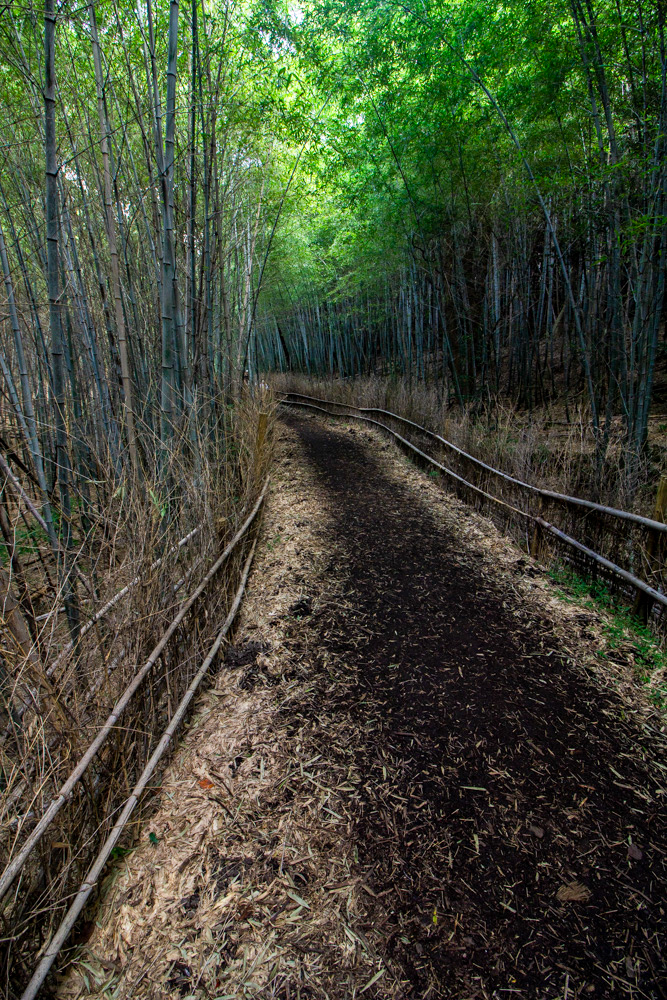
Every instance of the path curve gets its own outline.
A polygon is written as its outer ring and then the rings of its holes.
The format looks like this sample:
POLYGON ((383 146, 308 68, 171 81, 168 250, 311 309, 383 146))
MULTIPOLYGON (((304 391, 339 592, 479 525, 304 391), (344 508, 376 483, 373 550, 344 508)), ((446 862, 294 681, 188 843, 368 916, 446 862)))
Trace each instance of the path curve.
POLYGON ((354 681, 312 695, 312 726, 316 732, 321 713, 348 719, 357 768, 363 771, 356 816, 360 860, 383 907, 382 928, 387 954, 399 965, 416 996, 481 996, 501 990, 528 997, 561 996, 568 973, 570 995, 608 996, 611 987, 632 984, 636 996, 667 997, 664 939, 667 878, 664 804, 655 794, 657 780, 638 758, 638 733, 621 719, 622 706, 589 682, 553 645, 543 621, 522 622, 496 581, 481 576, 458 536, 443 529, 410 489, 388 479, 357 435, 335 433, 314 422, 289 419, 332 499, 341 562, 331 570, 347 580, 346 597, 354 610, 341 621, 327 607, 320 612, 320 645, 354 673, 354 681))
POLYGON ((60 996, 276 998, 280 1000, 426 1000, 499 1000, 506 997, 543 1000, 620 996, 661 1000, 667 996, 664 950, 667 888, 666 754, 654 719, 613 690, 613 665, 597 676, 584 661, 590 613, 565 612, 567 631, 556 623, 540 572, 486 522, 411 465, 376 433, 291 414, 281 421, 281 443, 258 556, 238 636, 162 784, 162 798, 135 851, 112 873, 93 936, 83 948, 60 996), (99 969, 98 989, 91 988, 91 969, 99 969))

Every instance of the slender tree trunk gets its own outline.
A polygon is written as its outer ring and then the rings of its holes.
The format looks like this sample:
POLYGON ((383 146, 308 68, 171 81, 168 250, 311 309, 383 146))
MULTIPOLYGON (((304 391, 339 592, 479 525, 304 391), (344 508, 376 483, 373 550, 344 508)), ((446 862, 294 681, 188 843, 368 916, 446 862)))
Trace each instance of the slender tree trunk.
POLYGON ((59 556, 59 575, 69 625, 73 640, 78 636, 79 626, 78 606, 72 583, 72 568, 70 556, 71 528, 70 484, 71 478, 66 417, 64 354, 59 273, 58 169, 56 143, 55 99, 55 39, 56 27, 55 0, 45 0, 44 29, 44 58, 45 80, 44 96, 45 116, 46 214, 48 286, 54 404, 54 420, 56 435, 56 471, 59 488, 61 515, 60 534, 62 545, 59 556))
POLYGON ((110 130, 106 104, 102 63, 94 2, 89 2, 89 18, 96 83, 99 124, 101 137, 100 141, 103 163, 105 221, 111 261, 112 287, 116 328, 120 357, 122 383, 123 385, 125 423, 131 467, 135 474, 139 471, 133 404, 133 386, 129 361, 125 322, 121 292, 116 229, 112 198, 112 187, 110 167, 110 130))

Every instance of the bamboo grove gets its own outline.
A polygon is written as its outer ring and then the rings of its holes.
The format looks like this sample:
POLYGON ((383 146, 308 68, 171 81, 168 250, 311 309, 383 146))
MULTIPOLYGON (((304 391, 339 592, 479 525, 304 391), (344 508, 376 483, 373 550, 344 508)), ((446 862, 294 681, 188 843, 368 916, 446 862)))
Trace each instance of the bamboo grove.
POLYGON ((265 382, 280 373, 337 380, 327 399, 349 390, 343 379, 373 375, 373 393, 431 400, 434 426, 448 407, 476 434, 497 415, 495 448, 519 407, 529 422, 580 414, 594 500, 602 494, 611 450, 623 477, 623 502, 639 503, 656 380, 666 381, 665 258, 667 247, 667 58, 663 0, 323 0, 6 0, 0 12, 0 849, 14 859, 107 719, 109 739, 45 838, 0 902, 0 976, 7 995, 28 977, 31 965, 187 688, 240 573, 240 552, 202 603, 188 602, 258 496, 266 475, 271 433, 265 382), (117 728, 114 713, 143 661, 145 685, 117 728), (174 621, 169 649, 160 638, 174 621))
MULTIPOLYGON (((262 40, 249 7, 141 3, 72 5, 51 0, 44 5, 6 4, 0 17, 0 79, 2 166, 0 173, 0 251, 5 293, 2 318, 1 393, 2 449, 12 498, 31 492, 58 566, 58 577, 73 637, 78 629, 74 551, 119 488, 139 489, 163 512, 174 510, 173 455, 189 456, 195 470, 203 455, 220 460, 228 402, 241 384, 257 297, 259 264, 266 251, 266 230, 281 193, 282 167, 305 116, 286 107, 274 82, 279 54, 262 40)), ((6 546, 12 549, 8 514, 4 518, 6 546)))
MULTIPOLYGON (((655 372, 664 352, 667 87, 663 5, 653 0, 558 0, 493 4, 464 0, 413 5, 394 2, 166 2, 55 4, 6 4, 0 22, 3 165, 0 175, 0 252, 4 281, 2 404, 4 436, 35 482, 51 545, 62 556, 71 549, 71 508, 86 509, 92 482, 101 506, 127 475, 158 480, 167 495, 170 451, 218 446, 217 428, 243 377, 276 368, 343 376, 372 371, 437 381, 451 404, 486 403, 505 396, 529 408, 557 398, 569 408, 582 400, 589 414, 601 469, 614 417, 623 420, 629 493, 645 446, 655 372)), ((77 613, 68 595, 71 566, 61 576, 73 629, 77 613)))
POLYGON ((310 258, 306 267, 281 260, 281 289, 269 297, 263 337, 265 366, 344 376, 371 371, 439 381, 452 405, 479 405, 503 397, 530 408, 558 399, 567 420, 575 403, 585 403, 602 468, 614 417, 624 422, 627 486, 631 494, 646 436, 655 373, 664 353, 667 152, 667 110, 664 5, 650 0, 551 0, 547 3, 432 2, 420 4, 379 2, 309 4, 291 35, 319 88, 335 92, 324 141, 310 161, 315 192, 305 226, 286 234, 286 254, 310 258))
POLYGON ((33 958, 53 930, 96 849, 192 679, 213 626, 238 582, 241 554, 234 554, 205 595, 201 583, 260 491, 267 461, 266 404, 243 385, 262 273, 300 151, 312 132, 311 107, 284 87, 284 54, 256 20, 252 5, 94 2, 79 4, 46 0, 42 5, 13 1, 0 11, 0 266, 0 706, 0 866, 16 857, 116 705, 179 608, 194 607, 155 662, 149 658, 142 689, 128 704, 125 718, 90 762, 84 781, 65 800, 47 839, 31 852, 15 884, 0 897, 0 993, 11 995, 28 979, 33 958))

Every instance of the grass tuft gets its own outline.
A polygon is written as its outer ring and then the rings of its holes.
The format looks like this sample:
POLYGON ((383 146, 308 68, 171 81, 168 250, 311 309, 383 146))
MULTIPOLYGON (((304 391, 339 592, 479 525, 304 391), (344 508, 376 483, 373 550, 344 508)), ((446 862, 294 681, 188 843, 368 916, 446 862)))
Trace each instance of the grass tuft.
POLYGON ((609 659, 609 654, 631 645, 634 661, 633 668, 636 681, 645 688, 647 697, 661 711, 667 710, 667 651, 651 628, 625 608, 618 597, 601 581, 581 575, 561 564, 557 564, 548 570, 548 576, 557 586, 555 592, 560 599, 567 603, 604 612, 601 627, 606 640, 606 650, 601 650, 598 655, 604 659, 609 659))

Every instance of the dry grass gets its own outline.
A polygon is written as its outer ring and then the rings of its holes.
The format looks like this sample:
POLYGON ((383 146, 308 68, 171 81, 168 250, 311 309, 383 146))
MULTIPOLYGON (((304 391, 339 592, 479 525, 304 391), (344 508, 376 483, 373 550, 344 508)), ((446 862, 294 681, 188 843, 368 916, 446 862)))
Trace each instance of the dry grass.
MULTIPOLYGON (((35 575, 30 579, 29 602, 18 609, 36 620, 38 630, 28 648, 17 643, 5 610, 1 656, 5 671, 1 712, 0 853, 9 862, 82 754, 188 594, 195 588, 258 492, 270 459, 272 415, 257 449, 258 412, 272 409, 270 398, 247 396, 216 430, 215 440, 177 441, 164 474, 138 489, 128 480, 96 492, 96 515, 80 553, 79 564, 92 589, 81 610, 83 623, 121 589, 141 579, 72 649, 60 594, 43 584, 40 596, 35 575), (198 528, 189 543, 170 553, 177 541, 198 528)), ((2 906, 1 976, 8 995, 24 981, 42 943, 62 917, 63 900, 79 882, 92 857, 200 663, 202 653, 224 614, 242 562, 239 552, 196 605, 129 706, 95 760, 25 866, 2 906)), ((39 544, 37 567, 48 566, 48 553, 39 544)))

